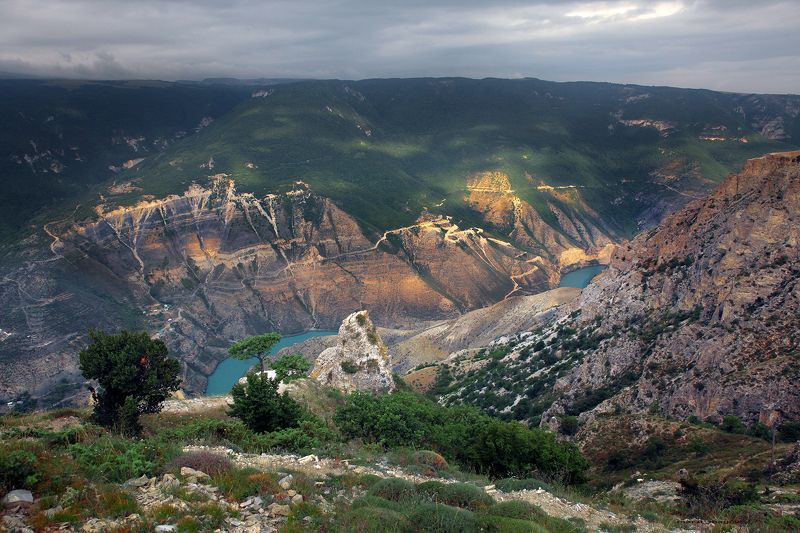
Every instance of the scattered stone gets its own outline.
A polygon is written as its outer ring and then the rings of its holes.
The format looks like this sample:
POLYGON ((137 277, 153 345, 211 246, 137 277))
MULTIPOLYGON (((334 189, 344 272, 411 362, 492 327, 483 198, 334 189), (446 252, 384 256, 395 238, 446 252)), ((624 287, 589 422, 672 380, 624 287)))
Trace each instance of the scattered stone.
POLYGON ((6 515, 2 517, 2 524, 4 528, 11 532, 28 533, 33 533, 32 529, 27 527, 27 526, 19 517, 10 515, 6 515))
POLYGON ((52 518, 53 516, 61 512, 63 512, 63 508, 60 504, 58 506, 44 510, 43 512, 47 518, 53 519, 52 518))
POLYGON ((290 497, 292 497, 296 495, 298 493, 294 490, 291 490, 291 489, 287 491, 287 495, 290 497))
POLYGON ((302 503, 304 500, 303 496, 300 494, 295 494, 295 495, 291 497, 291 503, 294 504, 302 503))
POLYGON ((161 488, 167 490, 174 489, 180 486, 180 482, 174 475, 167 473, 162 478, 160 485, 161 488))
POLYGON ((177 526, 172 524, 161 524, 163 525, 158 525, 155 527, 155 531, 158 532, 169 532, 177 530, 177 526))
POLYGON ((140 488, 148 484, 150 480, 147 475, 143 475, 138 478, 134 478, 127 480, 124 484, 124 486, 140 488))
POLYGON ((2 504, 6 505, 18 503, 33 503, 34 499, 32 494, 29 490, 21 489, 11 490, 2 500, 2 504))
POLYGON ((317 463, 320 461, 319 460, 318 456, 314 455, 308 455, 298 459, 298 464, 303 465, 311 463, 317 463))
POLYGON ((290 488, 293 480, 293 476, 290 474, 281 479, 279 482, 279 485, 282 489, 287 490, 290 488))
POLYGON ((289 516, 291 510, 289 505, 274 504, 271 508, 271 514, 275 516, 289 516))

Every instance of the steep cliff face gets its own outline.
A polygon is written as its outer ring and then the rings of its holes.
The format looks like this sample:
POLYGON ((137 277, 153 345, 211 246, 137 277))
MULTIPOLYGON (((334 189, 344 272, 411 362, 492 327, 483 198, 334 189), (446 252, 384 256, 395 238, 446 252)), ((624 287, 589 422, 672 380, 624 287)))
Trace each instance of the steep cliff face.
POLYGON ((634 383, 621 389, 606 405, 616 402, 641 411, 656 402, 666 413, 683 418, 693 414, 702 418, 736 414, 750 421, 775 416, 792 419, 800 418, 800 285, 800 152, 775 153, 749 161, 741 173, 729 177, 714 193, 667 218, 657 229, 640 236, 616 252, 608 273, 584 291, 574 308, 582 311, 575 325, 580 328, 599 320, 598 334, 608 335, 597 350, 572 372, 556 382, 555 391, 564 398, 551 411, 567 408, 591 390, 619 382, 623 376, 638 376, 634 383))
MULTIPOLYGON (((288 332, 337 326, 345 316, 357 309, 368 309, 381 325, 400 326, 422 320, 443 319, 495 303, 508 295, 541 292, 557 282, 561 264, 487 235, 479 228, 461 229, 447 218, 428 216, 414 224, 368 238, 353 218, 299 182, 288 192, 260 197, 237 191, 233 180, 220 173, 205 188, 194 184, 183 194, 114 209, 98 206, 96 220, 81 224, 54 222, 44 228, 52 240, 48 252, 27 258, 23 266, 6 274, 0 289, 0 301, 9 311, 1 320, 0 356, 12 371, 0 378, 0 392, 8 397, 27 389, 38 395, 63 377, 77 388, 81 382, 76 356, 88 328, 144 328, 166 340, 172 353, 184 361, 184 389, 195 394, 204 391, 206 377, 226 355, 227 345, 239 338, 268 330, 288 332)), ((44 249, 44 243, 30 243, 28 250, 44 249)))
POLYGON ((375 326, 370 319, 367 311, 362 311, 351 314, 344 319, 339 329, 336 345, 329 348, 320 353, 310 374, 311 378, 321 383, 335 388, 347 393, 359 390, 375 392, 391 392, 395 387, 392 372, 392 364, 388 349, 378 334, 375 326))
POLYGON ((693 415, 718 421, 729 413, 750 421, 800 420, 800 152, 770 154, 748 162, 741 173, 728 177, 709 197, 691 204, 615 252, 609 269, 583 290, 577 299, 564 305, 549 325, 498 339, 482 352, 451 358, 444 363, 455 382, 444 394, 445 402, 470 403, 526 421, 557 427, 562 415, 579 415, 584 418, 619 409, 638 413, 654 409, 683 420, 693 415))

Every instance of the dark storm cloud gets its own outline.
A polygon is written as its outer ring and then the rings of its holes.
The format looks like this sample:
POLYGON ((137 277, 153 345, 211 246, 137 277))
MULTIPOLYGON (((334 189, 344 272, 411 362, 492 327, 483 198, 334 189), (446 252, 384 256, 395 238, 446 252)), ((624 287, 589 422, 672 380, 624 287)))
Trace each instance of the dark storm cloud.
POLYGON ((31 75, 89 78, 151 78, 174 79, 219 76, 254 77, 324 77, 347 78, 429 76, 513 77, 528 76, 559 80, 595 80, 672 85, 759 92, 800 92, 800 2, 796 0, 656 0, 558 1, 478 0, 320 0, 316 1, 190 0, 0 0, 0 70, 31 75))

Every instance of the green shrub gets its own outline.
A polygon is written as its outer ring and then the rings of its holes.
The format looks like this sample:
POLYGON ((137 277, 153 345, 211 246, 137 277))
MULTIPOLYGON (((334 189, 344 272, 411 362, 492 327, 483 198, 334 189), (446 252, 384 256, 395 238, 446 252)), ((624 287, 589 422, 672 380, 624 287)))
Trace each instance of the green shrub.
POLYGON ((433 485, 429 482, 422 484, 417 490, 423 491, 431 497, 435 502, 471 510, 483 509, 488 507, 494 503, 494 500, 480 488, 474 485, 466 483, 457 483, 433 485), (423 489, 422 485, 426 485, 423 489))
POLYGON ((527 474, 539 472, 573 483, 583 481, 589 464, 574 444, 558 442, 552 433, 536 428, 529 428, 519 423, 499 421, 470 408, 446 408, 418 395, 404 392, 379 396, 361 391, 350 395, 334 416, 335 423, 346 437, 361 439, 368 443, 379 443, 387 447, 420 446, 429 447, 468 468, 494 476, 527 474))
POLYGON ((10 490, 20 488, 25 488, 32 489, 38 480, 37 471, 37 458, 35 454, 26 450, 12 450, 0 449, 0 490, 10 490))
POLYGON ((782 441, 787 442, 795 442, 800 440, 800 422, 784 422, 778 429, 779 436, 782 441))
POLYGON ((283 395, 278 393, 278 382, 259 374, 248 374, 246 385, 236 383, 231 391, 233 402, 229 415, 241 419, 248 428, 257 433, 270 432, 295 427, 299 424, 302 413, 302 409, 285 391, 283 395))
POLYGON ((423 504, 415 508, 409 517, 411 527, 409 531, 424 533, 467 533, 477 531, 477 525, 473 513, 459 508, 434 503, 432 504, 423 504))
POLYGON ((690 451, 694 453, 698 458, 705 455, 709 452, 711 447, 709 443, 701 437, 697 436, 691 439, 687 446, 690 451))
POLYGON ((306 373, 311 369, 311 363, 300 354, 289 354, 281 357, 271 363, 272 369, 276 371, 276 381, 287 383, 294 380, 305 377, 306 373))
POLYGON ((85 444, 76 443, 68 447, 69 452, 89 478, 121 483, 129 479, 146 475, 151 476, 163 469, 164 465, 178 454, 178 447, 174 444, 150 439, 142 441, 135 441, 109 434, 105 434, 93 441, 85 444))
POLYGON ((407 506, 400 502, 390 500, 377 496, 369 495, 369 494, 353 501, 351 505, 353 509, 364 507, 383 508, 402 513, 406 510, 407 506))
POLYGON ((359 507, 345 514, 339 521, 340 531, 356 531, 360 533, 379 533, 392 532, 413 531, 408 519, 402 514, 396 511, 381 507, 359 507))
POLYGON ((376 483, 368 490, 368 495, 380 497, 388 500, 397 501, 408 499, 416 495, 416 490, 414 484, 401 478, 386 478, 376 483))
POLYGON ((575 435, 577 433, 579 426, 579 422, 577 416, 564 416, 561 420, 559 431, 563 434, 569 436, 575 435))
POLYGON ((349 360, 340 362, 340 366, 342 371, 348 374, 354 374, 358 372, 359 368, 355 363, 349 360))
POLYGON ((729 433, 745 433, 746 429, 740 418, 736 416, 732 415, 725 415, 720 425, 720 429, 729 433))

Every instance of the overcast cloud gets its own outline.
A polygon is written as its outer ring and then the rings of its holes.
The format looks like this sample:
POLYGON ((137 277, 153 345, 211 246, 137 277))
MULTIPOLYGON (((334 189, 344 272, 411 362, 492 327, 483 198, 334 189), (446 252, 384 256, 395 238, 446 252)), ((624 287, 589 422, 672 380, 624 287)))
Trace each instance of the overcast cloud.
POLYGON ((535 77, 553 80, 588 80, 697 87, 746 92, 800 92, 800 0, 551 1, 483 0, 320 0, 316 1, 228 0, 0 0, 0 71, 25 75, 107 79, 129 78, 190 79, 224 76, 240 77, 345 78, 436 76, 501 77, 535 77))

